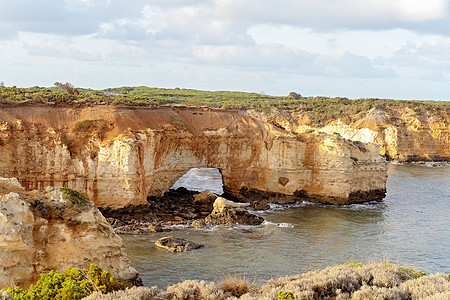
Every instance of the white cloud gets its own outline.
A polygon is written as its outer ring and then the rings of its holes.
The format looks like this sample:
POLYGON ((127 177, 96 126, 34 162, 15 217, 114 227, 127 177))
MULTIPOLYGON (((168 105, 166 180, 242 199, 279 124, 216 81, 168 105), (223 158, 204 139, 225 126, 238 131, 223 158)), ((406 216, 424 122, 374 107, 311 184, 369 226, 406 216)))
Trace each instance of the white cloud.
POLYGON ((447 15, 448 0, 430 0, 426 1, 418 0, 317 0, 313 1, 307 0, 218 0, 217 9, 225 17, 237 20, 247 20, 258 23, 271 23, 297 25, 320 29, 350 28, 354 27, 363 28, 375 28, 389 26, 396 26, 403 23, 431 21, 441 19, 447 15))
MULTIPOLYGON (((412 80, 418 85, 435 80, 449 79, 450 59, 450 44, 446 36, 450 36, 449 0, 238 0, 132 0, 75 0, 53 1, 0 0, 0 39, 3 47, 0 52, 6 62, 0 69, 0 79, 10 82, 7 77, 23 79, 18 72, 33 74, 38 67, 48 73, 39 78, 50 78, 50 84, 56 80, 76 81, 59 76, 72 76, 81 82, 89 82, 84 76, 91 77, 94 86, 149 84, 155 86, 181 86, 208 89, 241 89, 285 95, 298 81, 306 93, 350 96, 357 91, 377 91, 381 81, 388 87, 384 92, 394 93, 396 87, 391 82, 403 83, 412 80), (121 76, 112 73, 126 74, 121 76)), ((437 91, 442 87, 436 84, 433 89, 437 91)))

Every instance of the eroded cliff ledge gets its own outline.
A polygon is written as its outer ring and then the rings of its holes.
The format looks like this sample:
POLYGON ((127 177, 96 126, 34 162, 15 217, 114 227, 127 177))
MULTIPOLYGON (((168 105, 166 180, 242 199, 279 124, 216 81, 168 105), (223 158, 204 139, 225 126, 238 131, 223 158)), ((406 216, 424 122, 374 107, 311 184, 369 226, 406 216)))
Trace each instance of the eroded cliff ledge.
POLYGON ((212 167, 221 170, 225 191, 239 198, 262 195, 273 202, 305 200, 339 204, 370 201, 384 196, 387 173, 386 159, 379 155, 378 146, 355 144, 337 135, 294 134, 280 129, 272 125, 232 111, 195 108, 170 107, 148 108, 114 106, 84 105, 4 104, 0 110, 0 169, 4 177, 16 177, 26 189, 42 188, 46 186, 64 186, 78 190, 94 201, 97 206, 115 208, 146 203, 147 196, 158 196, 171 187, 175 181, 193 167, 212 167))

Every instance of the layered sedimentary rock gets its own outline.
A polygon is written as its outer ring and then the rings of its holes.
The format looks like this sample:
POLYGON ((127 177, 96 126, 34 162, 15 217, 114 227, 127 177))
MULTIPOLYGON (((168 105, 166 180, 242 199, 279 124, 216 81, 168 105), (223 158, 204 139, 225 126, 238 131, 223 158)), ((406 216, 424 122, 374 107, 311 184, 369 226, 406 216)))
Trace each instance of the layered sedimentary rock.
POLYGON ((245 207, 240 203, 235 203, 219 196, 215 201, 213 207, 214 207, 210 215, 205 218, 205 222, 210 224, 219 225, 232 225, 236 224, 253 225, 258 225, 264 222, 264 220, 262 217, 249 213, 245 207))
MULTIPOLYGON (((73 267, 88 269, 90 264, 94 263, 107 270, 120 279, 135 283, 138 278, 136 270, 131 267, 125 253, 125 249, 121 239, 115 233, 102 215, 90 200, 71 199, 58 189, 49 187, 45 191, 19 192, 25 196, 13 192, 6 194, 0 194, 0 288, 18 286, 25 288, 38 280, 41 273, 73 267)), ((15 190, 20 189, 18 185, 12 181, 11 189, 15 190)), ((6 190, 6 180, 0 179, 0 185, 6 190)))
POLYGON ((30 104, 17 106, 7 105, 0 108, 0 169, 4 177, 16 177, 28 190, 48 186, 64 186, 78 190, 94 201, 97 206, 115 208, 146 203, 147 196, 158 196, 169 189, 188 170, 195 167, 205 167, 218 168, 223 176, 224 189, 230 194, 241 199, 262 198, 274 202, 307 200, 338 204, 369 201, 383 197, 387 177, 385 160, 379 154, 377 145, 356 145, 338 135, 295 134, 280 129, 270 124, 230 111, 174 107, 146 108, 133 107, 72 105, 48 105, 30 104))
MULTIPOLYGON (((283 111, 274 111, 273 114, 277 117, 270 117, 287 129, 298 133, 309 132, 339 133, 344 138, 365 143, 372 143, 380 145, 380 154, 386 156, 387 159, 403 162, 408 161, 450 161, 450 116, 442 111, 439 115, 428 112, 419 113, 406 107, 390 107, 388 111, 376 107, 368 112, 365 117, 351 124, 344 123, 340 120, 335 120, 323 127, 319 127, 312 125, 304 114, 297 115, 283 111)), ((267 115, 251 110, 241 112, 247 115, 266 121, 270 118, 267 115)))

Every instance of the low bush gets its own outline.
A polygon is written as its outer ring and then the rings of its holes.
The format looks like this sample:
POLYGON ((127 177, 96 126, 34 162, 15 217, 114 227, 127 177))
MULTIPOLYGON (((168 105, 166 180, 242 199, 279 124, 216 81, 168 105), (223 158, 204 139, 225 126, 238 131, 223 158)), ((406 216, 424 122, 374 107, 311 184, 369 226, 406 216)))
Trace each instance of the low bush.
POLYGON ((182 129, 186 127, 186 125, 184 121, 182 120, 177 116, 172 116, 171 120, 172 120, 173 125, 179 129, 182 129))
POLYGON ((223 290, 219 289, 217 285, 213 282, 209 282, 193 280, 187 280, 178 284, 167 287, 167 299, 182 300, 223 300, 227 298, 224 293, 223 290))
POLYGON ((94 121, 93 120, 85 119, 87 120, 78 121, 75 125, 73 129, 74 132, 78 132, 83 131, 90 129, 94 125, 94 121))
POLYGON ((277 299, 282 300, 293 300, 298 298, 292 292, 288 291, 284 291, 280 290, 279 292, 278 290, 278 295, 277 299))
POLYGON ((31 285, 29 289, 25 290, 18 287, 5 289, 12 296, 14 300, 40 300, 63 299, 71 300, 74 299, 81 299, 96 291, 103 293, 108 293, 119 290, 125 289, 125 285, 114 278, 108 271, 104 271, 94 264, 91 264, 89 270, 83 269, 69 268, 60 273, 52 270, 49 273, 43 274, 35 285, 31 285))
POLYGON ((226 293, 230 293, 234 296, 236 297, 240 297, 245 294, 249 292, 251 287, 251 283, 243 277, 241 276, 234 276, 228 275, 221 281, 219 285, 222 290, 226 293))
POLYGON ((64 188, 60 188, 61 192, 63 192, 66 196, 66 198, 70 200, 72 204, 79 205, 81 205, 80 206, 84 204, 88 201, 86 197, 85 197, 79 192, 75 190, 63 187, 64 188))
POLYGON ((82 299, 84 300, 163 300, 167 299, 166 296, 166 292, 155 287, 150 288, 144 287, 132 287, 125 290, 115 291, 108 294, 103 294, 100 292, 95 292, 82 299))

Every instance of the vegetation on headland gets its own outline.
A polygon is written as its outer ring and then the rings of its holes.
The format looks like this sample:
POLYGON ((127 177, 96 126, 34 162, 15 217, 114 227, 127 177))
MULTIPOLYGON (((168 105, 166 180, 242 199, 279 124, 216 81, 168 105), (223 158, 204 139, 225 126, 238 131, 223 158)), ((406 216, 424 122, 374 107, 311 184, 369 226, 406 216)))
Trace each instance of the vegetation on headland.
POLYGON ((231 299, 244 299, 248 300, 267 299, 275 300, 282 299, 422 299, 450 299, 450 279, 448 275, 442 274, 427 275, 422 272, 388 263, 379 263, 363 264, 359 263, 339 265, 321 270, 308 272, 298 275, 272 279, 259 286, 239 276, 228 276, 218 283, 193 280, 187 280, 163 289, 155 287, 133 287, 126 290, 109 275, 103 276, 104 271, 96 271, 91 281, 86 281, 86 270, 69 269, 62 274, 55 276, 56 272, 43 275, 38 283, 25 292, 19 289, 7 289, 11 295, 0 293, 0 299, 9 299, 12 294, 17 299, 60 299, 58 295, 65 293, 64 299, 80 299, 72 296, 88 295, 84 300, 103 299, 165 299, 169 300, 182 299, 193 299, 197 300, 208 299, 220 300, 231 299), (44 291, 53 297, 42 296, 44 291), (63 284, 59 279, 62 275, 65 279, 63 284), (21 296, 25 293, 39 296, 21 296), (56 280, 56 284, 48 284, 56 280))
POLYGON ((226 109, 253 109, 268 114, 275 108, 286 111, 305 114, 310 120, 312 124, 323 125, 331 120, 338 119, 350 122, 363 118, 369 110, 375 107, 386 110, 393 108, 406 107, 418 114, 428 112, 438 117, 444 114, 450 114, 450 101, 418 101, 370 98, 364 99, 350 99, 342 97, 303 97, 299 94, 292 92, 286 96, 273 96, 255 93, 224 91, 205 91, 177 88, 173 89, 151 88, 142 86, 134 87, 123 87, 98 90, 75 88, 69 83, 64 84, 56 82, 54 87, 47 88, 34 86, 30 88, 0 87, 0 102, 22 103, 27 102, 56 104, 61 103, 82 103, 142 106, 183 105, 183 106, 219 108, 226 109))

